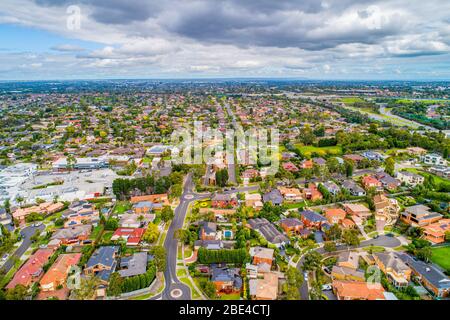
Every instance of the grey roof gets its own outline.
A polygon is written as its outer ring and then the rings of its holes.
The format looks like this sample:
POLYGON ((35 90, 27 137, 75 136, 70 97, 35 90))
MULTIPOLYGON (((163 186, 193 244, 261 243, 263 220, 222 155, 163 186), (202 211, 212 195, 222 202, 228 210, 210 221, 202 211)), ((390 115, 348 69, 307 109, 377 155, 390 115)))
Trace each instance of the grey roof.
POLYGON ((217 227, 216 223, 210 222, 202 222, 201 225, 201 229, 203 229, 207 234, 211 233, 215 233, 217 231, 217 227))
POLYGON ((374 254, 383 264, 386 268, 391 268, 397 272, 401 272, 406 271, 410 269, 395 253, 391 253, 382 252, 378 253, 374 253, 374 254))
POLYGON ((263 197, 263 202, 272 202, 272 204, 277 205, 281 204, 283 201, 283 197, 281 193, 278 189, 272 189, 271 191, 264 194, 263 197))
POLYGON ((147 264, 148 258, 146 252, 138 252, 129 257, 122 258, 120 262, 120 267, 122 269, 117 272, 123 277, 128 277, 143 274, 147 271, 147 264))
POLYGON ((312 159, 314 163, 316 163, 318 165, 324 165, 326 164, 326 160, 320 157, 316 158, 314 158, 312 159))
POLYGON ((120 247, 118 246, 102 246, 97 249, 93 254, 88 261, 86 265, 86 268, 91 268, 99 264, 104 266, 109 269, 115 269, 116 263, 115 256, 118 252, 120 247))
POLYGON ((253 229, 257 230, 262 234, 265 239, 271 243, 276 244, 286 243, 290 240, 282 233, 271 223, 266 219, 264 218, 255 218, 257 219, 252 219, 248 220, 248 222, 253 229))
POLYGON ((223 281, 225 282, 232 281, 234 287, 240 289, 242 286, 242 279, 239 275, 239 269, 237 268, 231 268, 223 267, 225 268, 217 267, 213 267, 212 270, 212 275, 211 280, 214 281, 223 281))
POLYGON ((211 200, 214 201, 230 201, 237 198, 235 193, 231 194, 216 193, 212 198, 211 200))
POLYGON ((281 220, 280 223, 281 225, 281 223, 289 227, 303 226, 303 224, 299 219, 295 218, 286 218, 281 220))
POLYGON ((413 259, 410 255, 403 253, 404 254, 399 254, 399 256, 407 266, 411 267, 417 274, 419 274, 435 287, 441 290, 446 289, 450 289, 450 278, 447 276, 435 266, 433 264, 429 264, 422 261, 413 259))
POLYGON ((194 246, 198 247, 202 247, 211 250, 218 250, 223 248, 224 246, 223 242, 220 240, 196 240, 194 244, 194 246))
POLYGON ((356 270, 352 268, 341 266, 334 265, 332 269, 332 273, 336 273, 336 274, 352 276, 360 278, 365 279, 365 275, 363 271, 359 270, 356 270))
POLYGON ((326 222, 327 220, 325 217, 313 211, 307 210, 303 211, 300 212, 300 213, 303 218, 308 220, 312 222, 326 222))
POLYGON ((91 230, 92 226, 90 225, 79 225, 81 226, 77 226, 66 228, 56 230, 54 234, 52 235, 51 239, 69 239, 78 237, 82 235, 89 234, 91 230))

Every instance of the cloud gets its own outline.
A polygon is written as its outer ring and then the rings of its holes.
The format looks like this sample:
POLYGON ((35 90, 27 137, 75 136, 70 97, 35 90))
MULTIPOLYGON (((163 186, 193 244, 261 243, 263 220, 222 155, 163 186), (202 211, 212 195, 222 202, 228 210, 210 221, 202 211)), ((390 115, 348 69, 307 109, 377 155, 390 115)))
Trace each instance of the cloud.
POLYGON ((55 51, 66 52, 78 52, 85 51, 85 49, 81 47, 73 45, 67 44, 63 44, 61 45, 57 45, 50 48, 55 51))
MULTIPOLYGON (((285 0, 281 1, 265 0, 157 0, 2 0, 0 7, 0 23, 18 24, 28 27, 43 29, 67 38, 93 42, 98 49, 90 50, 64 43, 53 47, 39 59, 45 63, 40 74, 75 74, 157 76, 222 75, 226 76, 277 75, 333 76, 363 74, 395 74, 398 69, 405 75, 424 70, 428 65, 430 70, 449 65, 450 27, 450 1, 429 0, 425 3, 418 0, 285 0), (71 4, 80 6, 81 20, 80 29, 72 30, 67 28, 68 14, 66 10, 71 4)), ((13 54, 18 52, 0 51, 0 70, 6 69, 7 63, 18 66, 22 64, 13 54)), ((2 43, 2 47, 9 50, 8 45, 2 43)))

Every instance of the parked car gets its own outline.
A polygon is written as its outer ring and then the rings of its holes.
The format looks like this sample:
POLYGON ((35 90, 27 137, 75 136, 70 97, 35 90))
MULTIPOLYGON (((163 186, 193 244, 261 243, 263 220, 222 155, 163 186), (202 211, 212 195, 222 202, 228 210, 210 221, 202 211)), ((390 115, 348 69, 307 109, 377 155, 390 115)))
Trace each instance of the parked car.
POLYGON ((308 279, 308 273, 306 272, 303 273, 304 278, 304 282, 305 280, 307 283, 308 279))
POLYGON ((3 263, 4 262, 8 260, 9 256, 9 254, 4 254, 2 258, 3 263))
POLYGON ((331 284, 325 284, 323 285, 322 286, 322 291, 327 291, 332 290, 332 288, 331 284))

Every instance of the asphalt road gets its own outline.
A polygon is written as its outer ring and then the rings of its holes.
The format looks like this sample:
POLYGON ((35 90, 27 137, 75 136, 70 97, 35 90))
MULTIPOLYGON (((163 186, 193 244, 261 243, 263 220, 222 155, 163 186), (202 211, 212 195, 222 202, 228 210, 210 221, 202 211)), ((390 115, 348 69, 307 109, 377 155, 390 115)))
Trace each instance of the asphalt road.
MULTIPOLYGON (((380 235, 379 238, 362 241, 359 246, 352 246, 350 247, 346 245, 340 245, 336 247, 336 251, 333 254, 353 249, 366 247, 371 245, 376 246, 381 246, 385 247, 394 248, 401 245, 401 241, 394 237, 390 237, 385 235, 380 235)), ((302 285, 299 289, 301 300, 309 300, 309 289, 307 281, 303 281, 302 285)), ((303 273, 302 265, 303 267, 304 259, 305 255, 303 255, 299 261, 297 265, 297 269, 303 273)), ((318 248, 316 251, 323 254, 327 252, 322 248, 318 248)))
POLYGON ((15 259, 18 258, 22 257, 22 256, 29 248, 32 242, 31 241, 31 237, 35 234, 36 230, 40 230, 41 232, 46 228, 43 224, 38 227, 30 226, 23 228, 20 232, 23 238, 23 242, 22 243, 5 263, 2 267, 2 271, 6 273, 10 271, 10 270, 14 265, 15 259))
MULTIPOLYGON (((177 259, 178 252, 177 248, 178 240, 174 239, 174 231, 183 227, 185 217, 187 213, 190 203, 211 197, 211 193, 194 193, 193 188, 192 175, 188 173, 184 186, 183 194, 180 199, 180 203, 175 210, 174 214, 174 218, 168 230, 164 244, 167 256, 166 259, 166 269, 164 273, 165 277, 165 288, 162 293, 150 298, 153 300, 190 300, 191 296, 190 287, 181 282, 176 275, 177 259)), ((256 190, 260 186, 249 186, 226 191, 223 193, 232 193, 256 190)))

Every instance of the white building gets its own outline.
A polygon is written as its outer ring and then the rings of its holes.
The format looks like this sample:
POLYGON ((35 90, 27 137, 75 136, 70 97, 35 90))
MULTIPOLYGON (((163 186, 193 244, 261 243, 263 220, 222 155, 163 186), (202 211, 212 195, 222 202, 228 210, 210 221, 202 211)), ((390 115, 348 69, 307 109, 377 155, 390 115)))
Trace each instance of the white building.
MULTIPOLYGON (((73 169, 97 169, 104 168, 108 166, 108 160, 104 158, 95 158, 87 157, 85 158, 75 158, 75 160, 73 164, 73 169)), ((54 170, 62 170, 67 169, 69 168, 69 164, 66 157, 62 157, 57 160, 53 162, 52 166, 54 170)))
POLYGON ((424 180, 424 177, 418 174, 406 171, 401 171, 397 172, 397 179, 409 186, 413 186, 414 187, 419 184, 423 184, 424 180))
POLYGON ((447 164, 447 160, 443 159, 443 157, 438 154, 432 153, 431 154, 427 154, 421 157, 421 161, 426 164, 428 165, 441 166, 446 166, 447 164))
POLYGON ((0 171, 0 201, 3 203, 6 199, 10 199, 12 205, 16 205, 15 199, 20 195, 20 189, 21 185, 34 176, 37 170, 37 165, 29 163, 20 163, 8 167, 0 171))

